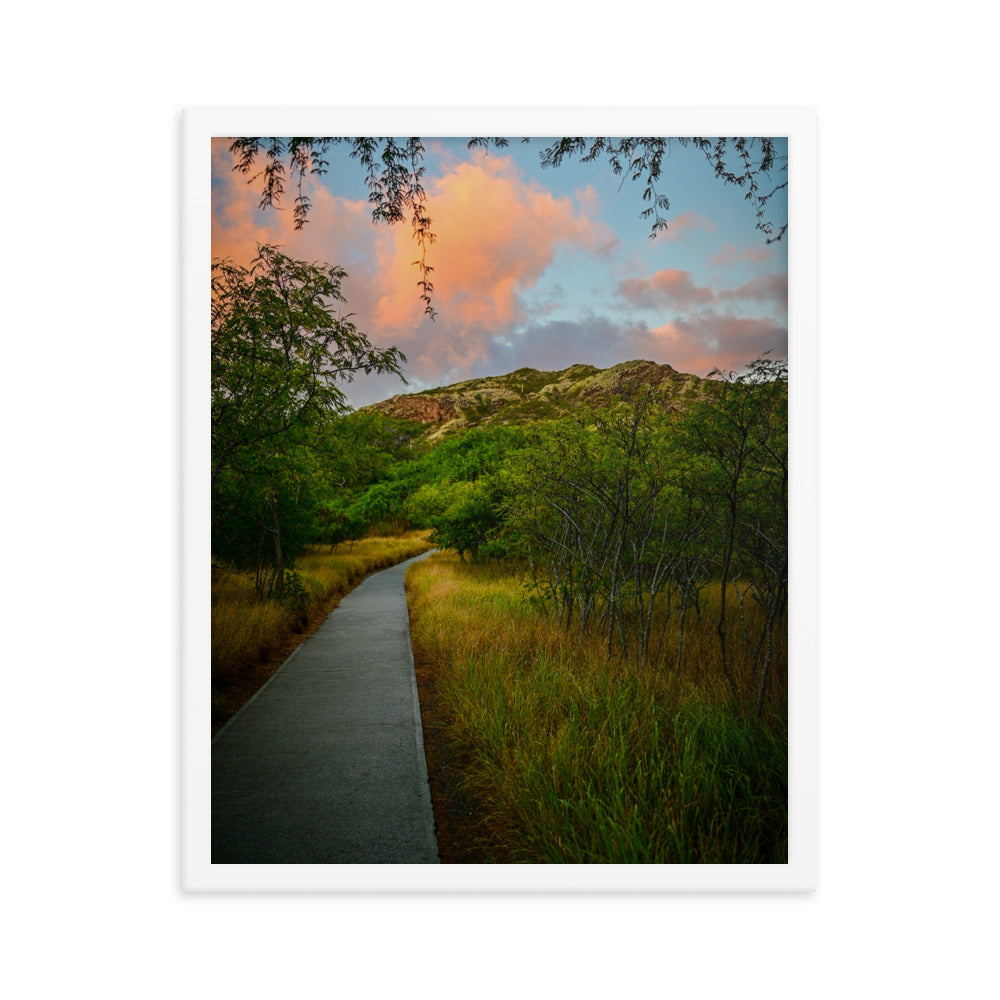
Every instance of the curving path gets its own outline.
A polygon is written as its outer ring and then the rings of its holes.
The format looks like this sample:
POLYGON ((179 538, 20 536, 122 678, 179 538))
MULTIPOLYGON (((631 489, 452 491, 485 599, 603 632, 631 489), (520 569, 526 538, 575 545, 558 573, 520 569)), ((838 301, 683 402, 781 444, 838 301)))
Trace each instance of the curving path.
POLYGON ((335 610, 214 738, 212 746, 212 863, 438 863, 404 588, 406 568, 429 552, 371 576, 343 598, 335 610))

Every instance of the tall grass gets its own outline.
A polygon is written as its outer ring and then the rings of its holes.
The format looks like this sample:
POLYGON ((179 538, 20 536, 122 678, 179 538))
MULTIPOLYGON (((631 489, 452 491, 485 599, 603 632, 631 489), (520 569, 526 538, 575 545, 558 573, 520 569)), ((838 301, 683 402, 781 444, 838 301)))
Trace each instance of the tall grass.
MULTIPOLYGON (((713 675, 710 663, 686 674, 668 668, 669 654, 660 664, 640 670, 628 662, 609 661, 601 638, 584 647, 528 599, 520 577, 507 569, 461 564, 449 553, 413 566, 407 578, 414 643, 434 666, 436 685, 449 710, 449 738, 466 763, 463 786, 480 810, 480 824, 493 861, 540 863, 781 863, 787 860, 787 779, 785 726, 773 709, 766 727, 731 708, 722 678, 713 675)), ((691 634, 692 661, 698 649, 711 650, 712 619, 704 613, 691 634)))
POLYGON ((431 549, 426 531, 390 537, 373 537, 336 546, 332 551, 328 546, 312 546, 296 563, 297 584, 282 598, 257 599, 252 574, 238 572, 230 567, 213 563, 211 597, 212 714, 214 731, 252 695, 302 639, 325 618, 337 601, 369 574, 431 549))

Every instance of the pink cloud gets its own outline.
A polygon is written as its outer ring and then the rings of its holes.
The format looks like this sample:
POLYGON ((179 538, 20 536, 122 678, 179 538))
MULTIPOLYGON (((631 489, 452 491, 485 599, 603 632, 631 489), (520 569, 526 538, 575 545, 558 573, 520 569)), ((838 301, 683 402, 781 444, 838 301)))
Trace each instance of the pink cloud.
POLYGON ((429 209, 436 241, 429 249, 437 322, 431 323, 424 318, 415 285, 419 275, 412 262, 420 253, 407 227, 398 227, 379 238, 377 253, 380 290, 371 320, 379 338, 402 347, 417 374, 439 370, 443 366, 464 370, 488 357, 492 336, 527 318, 519 296, 535 285, 553 259, 558 245, 568 245, 593 253, 607 253, 615 244, 615 236, 596 219, 596 198, 591 190, 578 191, 578 200, 556 197, 538 183, 527 181, 511 158, 479 154, 469 161, 452 165, 445 175, 428 183, 429 209))
POLYGON ((248 181, 248 177, 233 171, 228 139, 214 139, 212 146, 212 257, 228 257, 241 264, 248 265, 255 255, 258 243, 269 242, 281 245, 287 253, 300 259, 342 265, 359 254, 372 239, 370 209, 365 199, 352 200, 335 196, 309 178, 303 190, 312 202, 309 220, 301 230, 295 230, 292 209, 295 194, 289 182, 281 206, 260 210, 260 181, 248 181))
POLYGON ((615 235, 597 220, 597 196, 591 187, 579 190, 574 198, 556 196, 536 182, 527 180, 510 157, 477 155, 469 162, 451 161, 442 176, 425 181, 435 241, 428 249, 436 323, 425 317, 417 286, 420 275, 412 261, 420 254, 409 225, 373 226, 367 200, 339 198, 309 178, 305 190, 313 205, 304 229, 294 230, 289 186, 281 209, 258 209, 259 187, 233 171, 227 139, 213 142, 212 255, 250 264, 259 242, 278 243, 294 257, 340 265, 349 271, 342 288, 348 300, 344 308, 377 346, 398 346, 408 357, 407 371, 417 378, 437 381, 443 370, 460 376, 488 357, 495 338, 526 318, 520 295, 537 284, 561 244, 597 254, 609 253, 616 243, 615 235))
MULTIPOLYGON (((387 236, 372 223, 370 206, 364 198, 354 200, 336 196, 309 177, 303 190, 313 202, 308 221, 302 229, 295 231, 292 210, 294 194, 288 185, 280 207, 259 210, 260 182, 247 183, 247 178, 232 170, 233 157, 228 151, 229 140, 215 139, 212 151, 212 257, 228 257, 245 266, 256 256, 257 244, 265 242, 277 244, 291 257, 342 267, 348 272, 340 287, 346 300, 340 307, 341 314, 351 316, 357 327, 379 347, 395 346, 391 342, 373 335, 371 320, 381 287, 377 274, 376 251, 378 240, 387 236)), ((412 289, 413 302, 419 302, 414 275, 412 289)), ((397 378, 395 391, 402 387, 397 378)))
MULTIPOLYGON (((493 155, 447 163, 443 177, 426 179, 432 228, 438 239, 429 249, 437 322, 425 318, 416 283, 420 272, 412 264, 419 252, 408 224, 374 227, 363 188, 356 199, 338 197, 311 180, 306 191, 314 204, 306 227, 294 231, 289 185, 283 210, 258 210, 259 188, 233 172, 226 139, 213 143, 212 253, 249 264, 260 241, 278 242, 294 257, 341 265, 349 271, 343 289, 357 325, 378 347, 397 346, 408 356, 407 371, 418 384, 437 384, 521 365, 562 367, 580 360, 604 367, 639 356, 702 375, 715 366, 737 368, 766 349, 785 354, 788 334, 781 320, 740 317, 740 304, 787 304, 787 278, 782 275, 761 275, 732 290, 700 286, 688 271, 666 268, 647 278, 627 278, 615 290, 629 306, 663 311, 652 328, 644 322, 597 316, 546 323, 538 310, 527 316, 523 295, 537 284, 562 245, 591 254, 606 254, 616 243, 613 234, 598 221, 597 195, 586 187, 563 199, 523 175, 511 158, 493 155), (721 302, 734 312, 715 312, 721 302)), ((407 389, 396 379, 372 376, 371 386, 355 385, 356 398, 369 402, 407 389)), ((675 234, 711 221, 687 212, 672 222, 675 234)))
POLYGON ((711 303, 715 298, 715 294, 711 289, 695 285, 689 272, 676 269, 662 269, 649 278, 632 278, 621 281, 615 291, 637 307, 671 306, 681 308, 686 308, 711 303))
POLYGON ((736 304, 750 302, 771 302, 783 309, 787 309, 788 286, 787 274, 777 273, 757 276, 738 288, 717 290, 695 284, 689 272, 677 269, 663 269, 648 278, 631 278, 620 281, 616 288, 616 294, 624 298, 634 307, 646 309, 692 309, 707 306, 717 302, 731 302, 736 304))
POLYGON ((647 350, 653 360, 669 363, 679 370, 704 376, 713 368, 738 369, 767 350, 778 358, 787 355, 787 328, 772 318, 752 319, 709 311, 704 314, 673 321, 633 337, 633 350, 647 350))

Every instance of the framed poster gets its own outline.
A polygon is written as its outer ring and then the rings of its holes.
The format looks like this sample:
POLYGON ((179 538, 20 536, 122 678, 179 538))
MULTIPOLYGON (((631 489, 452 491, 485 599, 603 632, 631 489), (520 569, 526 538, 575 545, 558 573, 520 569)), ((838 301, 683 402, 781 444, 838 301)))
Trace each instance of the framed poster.
POLYGON ((815 115, 804 111, 336 110, 190 111, 184 115, 183 882, 190 891, 803 891, 815 888, 817 860, 815 115), (285 630, 276 641, 243 646, 248 623, 273 615, 285 630), (347 587, 321 582, 335 555, 361 559, 347 587), (364 136, 291 137, 314 130, 364 136), (575 130, 616 138, 557 138, 575 130), (387 560, 402 568, 373 575, 387 560))

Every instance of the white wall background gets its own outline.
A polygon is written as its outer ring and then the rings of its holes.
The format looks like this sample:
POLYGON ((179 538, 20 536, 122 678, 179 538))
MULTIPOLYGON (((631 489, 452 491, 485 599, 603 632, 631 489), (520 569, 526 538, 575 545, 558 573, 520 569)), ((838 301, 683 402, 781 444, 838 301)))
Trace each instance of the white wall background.
POLYGON ((4 477, 0 566, 5 583, 2 694, 4 978, 19 996, 200 997, 657 995, 779 997, 983 996, 996 987, 988 952, 995 946, 998 878, 994 714, 997 702, 995 404, 998 326, 992 298, 998 224, 990 37, 977 4, 960 0, 934 19, 905 4, 712 4, 680 12, 664 5, 599 9, 522 3, 476 8, 471 5, 191 4, 164 6, 101 3, 8 11, 1 71, 7 129, 0 164, 3 187, 2 410, 4 477), (807 897, 190 897, 178 889, 178 781, 179 125, 183 107, 337 105, 800 106, 817 110, 819 127, 821 792, 820 890, 807 897))

